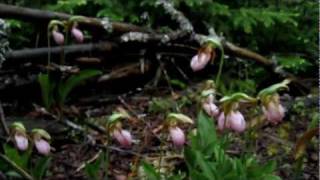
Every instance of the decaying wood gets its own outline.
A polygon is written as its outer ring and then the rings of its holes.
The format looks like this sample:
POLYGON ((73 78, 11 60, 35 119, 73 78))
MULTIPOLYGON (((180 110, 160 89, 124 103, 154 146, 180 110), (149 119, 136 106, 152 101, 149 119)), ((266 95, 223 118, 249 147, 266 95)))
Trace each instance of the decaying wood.
MULTIPOLYGON (((13 6, 12 5, 0 4, 0 17, 7 18, 11 18, 29 21, 49 21, 53 19, 57 19, 66 20, 73 16, 71 15, 62 13, 47 11, 40 10, 28 8, 13 6)), ((155 33, 155 31, 141 27, 125 23, 116 22, 112 22, 112 27, 114 31, 125 32, 139 32, 148 33, 149 37, 148 41, 149 40, 156 41, 162 41, 167 38, 172 39, 186 35, 184 30, 182 36, 180 31, 173 32, 168 34, 159 34, 155 33)), ((242 56, 240 57, 251 59, 258 62, 264 65, 269 66, 273 62, 254 52, 237 46, 227 41, 223 44, 226 51, 232 54, 242 56)), ((97 27, 103 27, 100 19, 87 17, 86 16, 87 20, 82 23, 97 27)), ((170 8, 166 11, 175 15, 177 12, 173 10, 171 6, 167 6, 170 8)), ((180 23, 183 28, 184 25, 189 27, 188 23, 180 23)), ((14 55, 8 55, 9 57, 14 58, 14 55)), ((181 17, 184 14, 178 13, 181 17)), ((193 30, 193 28, 191 27, 188 29, 193 30)), ((186 19, 184 18, 177 18, 180 19, 186 19)))
MULTIPOLYGON (((115 49, 120 45, 130 42, 136 42, 142 44, 141 49, 147 49, 152 42, 152 48, 157 48, 154 53, 156 53, 161 49, 157 47, 169 47, 171 52, 170 53, 176 50, 171 44, 181 45, 183 52, 190 52, 190 47, 195 48, 200 41, 197 37, 207 37, 207 36, 195 33, 191 24, 185 16, 180 12, 174 9, 173 5, 165 1, 159 0, 158 5, 162 5, 168 15, 179 24, 179 29, 163 34, 150 29, 125 23, 111 22, 112 30, 123 33, 115 42, 103 42, 88 44, 80 44, 57 47, 44 47, 31 49, 17 50, 10 51, 6 56, 8 63, 17 63, 21 62, 15 60, 28 59, 28 62, 35 62, 34 59, 41 58, 42 60, 46 60, 49 52, 54 56, 61 55, 61 53, 68 55, 74 55, 82 57, 95 52, 101 53, 110 52, 115 49), (186 45, 189 47, 182 48, 186 45)), ((41 10, 0 4, 0 17, 9 18, 13 18, 32 22, 39 21, 47 22, 54 19, 66 20, 73 16, 68 14, 41 10)), ((294 81, 298 79, 291 74, 286 72, 281 69, 277 68, 276 64, 271 60, 266 58, 259 54, 247 49, 237 46, 232 43, 227 41, 222 38, 221 42, 226 53, 235 56, 241 57, 245 59, 250 59, 263 66, 269 71, 278 75, 282 78, 289 78, 294 81)), ((132 71, 124 68, 128 67, 124 67, 119 70, 106 74, 100 78, 100 81, 108 80, 112 77, 123 77, 126 75, 130 75, 133 71, 136 74, 141 72, 139 66, 132 71)), ((105 29, 103 30, 108 30, 104 27, 103 20, 97 18, 85 17, 82 24, 105 29)), ((78 61, 84 63, 89 59, 78 59, 78 61)), ((96 61, 96 58, 94 63, 101 62, 101 60, 96 61)))
MULTIPOLYGON (((9 18, 21 20, 38 22, 39 21, 45 21, 47 22, 53 19, 68 20, 68 19, 73 16, 68 14, 63 13, 48 11, 41 10, 16 6, 4 4, 0 4, 0 17, 5 18, 9 18)), ((141 32, 149 32, 148 28, 144 28, 134 25, 125 23, 117 22, 111 22, 112 26, 112 30, 118 32, 132 32, 130 31, 136 32, 134 31, 141 32)), ((104 28, 102 22, 101 24, 101 20, 96 18, 86 17, 86 20, 80 23, 81 24, 82 24, 99 28, 104 28)))

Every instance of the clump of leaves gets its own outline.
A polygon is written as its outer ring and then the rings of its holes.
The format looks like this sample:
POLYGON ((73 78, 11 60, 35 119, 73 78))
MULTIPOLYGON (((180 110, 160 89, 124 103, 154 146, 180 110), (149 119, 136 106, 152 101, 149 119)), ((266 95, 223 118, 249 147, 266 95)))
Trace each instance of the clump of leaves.
POLYGON ((6 176, 12 178, 21 178, 31 180, 40 180, 45 176, 46 172, 51 160, 51 157, 47 156, 39 157, 36 158, 36 161, 32 161, 33 157, 31 159, 32 151, 31 147, 28 151, 24 152, 20 152, 15 148, 7 144, 3 144, 4 154, 0 154, 0 171, 5 173, 6 176))
POLYGON ((306 72, 308 68, 309 68, 313 65, 312 64, 303 58, 294 56, 280 56, 279 58, 278 56, 278 61, 281 67, 282 67, 287 70, 296 74, 306 72))
POLYGON ((48 75, 50 74, 39 74, 38 79, 38 81, 40 84, 42 95, 43 102, 46 108, 49 109, 55 104, 61 107, 65 102, 68 96, 74 88, 82 83, 86 80, 95 76, 101 74, 101 71, 95 70, 83 70, 76 74, 72 75, 65 80, 63 81, 55 81, 48 75))

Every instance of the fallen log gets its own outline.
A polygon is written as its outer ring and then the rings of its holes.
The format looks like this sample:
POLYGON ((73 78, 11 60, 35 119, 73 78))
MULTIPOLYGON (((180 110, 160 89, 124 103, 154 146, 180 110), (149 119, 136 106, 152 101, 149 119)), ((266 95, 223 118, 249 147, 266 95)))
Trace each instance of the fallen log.
MULTIPOLYGON (((53 19, 68 20, 73 15, 66 14, 64 13, 48 11, 29 8, 21 7, 10 5, 4 4, 0 4, 0 17, 2 18, 19 19, 17 20, 32 21, 37 22, 41 21, 48 22, 53 19)), ((118 22, 110 22, 111 28, 112 26, 112 31, 121 32, 150 32, 150 30, 149 29, 130 24, 126 23, 118 22)), ((85 17, 85 21, 79 23, 84 25, 91 26, 102 29, 105 29, 105 27, 110 25, 104 23, 101 19, 89 17, 85 17)))
POLYGON ((30 59, 49 56, 48 55, 49 51, 51 55, 60 55, 60 53, 68 54, 68 55, 85 53, 100 52, 108 52, 110 51, 117 46, 115 43, 109 42, 102 42, 100 43, 79 44, 73 45, 62 46, 58 46, 47 48, 49 47, 35 48, 27 49, 10 51, 5 55, 6 59, 10 60, 11 61, 22 59, 26 59, 26 58, 30 59))

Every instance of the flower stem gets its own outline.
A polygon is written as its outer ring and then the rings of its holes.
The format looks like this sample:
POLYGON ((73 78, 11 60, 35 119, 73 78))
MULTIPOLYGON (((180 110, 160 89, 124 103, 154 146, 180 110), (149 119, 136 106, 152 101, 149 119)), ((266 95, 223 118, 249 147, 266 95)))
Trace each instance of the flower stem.
POLYGON ((0 157, 10 165, 21 175, 26 179, 29 180, 34 180, 34 178, 28 173, 20 167, 14 162, 11 160, 6 156, 2 154, 0 154, 0 157))

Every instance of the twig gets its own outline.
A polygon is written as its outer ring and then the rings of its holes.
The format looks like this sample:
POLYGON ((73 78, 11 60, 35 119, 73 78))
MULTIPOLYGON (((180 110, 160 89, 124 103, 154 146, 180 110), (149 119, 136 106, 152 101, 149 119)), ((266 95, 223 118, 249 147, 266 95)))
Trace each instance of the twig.
POLYGON ((1 125, 3 129, 5 134, 8 136, 9 135, 9 131, 8 126, 7 126, 5 117, 1 101, 0 102, 0 115, 1 125))
POLYGON ((28 173, 20 167, 14 162, 9 159, 9 158, 2 154, 0 154, 0 157, 10 165, 20 174, 26 179, 29 180, 34 180, 34 178, 28 173))
POLYGON ((85 168, 86 164, 89 164, 93 162, 97 159, 99 158, 99 157, 102 152, 102 150, 99 150, 98 153, 97 153, 91 158, 83 163, 77 168, 75 172, 79 172, 80 171, 84 168, 85 168))

